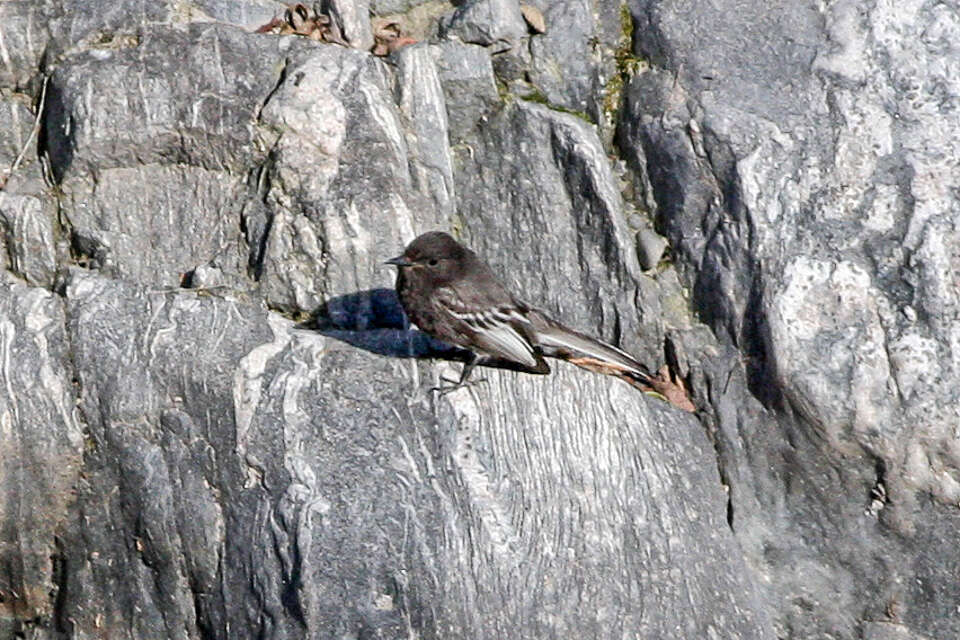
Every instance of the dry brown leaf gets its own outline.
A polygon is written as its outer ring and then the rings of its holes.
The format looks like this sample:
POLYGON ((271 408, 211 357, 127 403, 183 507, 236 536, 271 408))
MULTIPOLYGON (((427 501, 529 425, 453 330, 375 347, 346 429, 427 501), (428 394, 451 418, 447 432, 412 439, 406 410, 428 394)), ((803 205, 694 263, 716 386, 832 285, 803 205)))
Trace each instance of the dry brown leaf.
POLYGON ((393 21, 384 22, 380 21, 374 21, 373 28, 375 37, 396 38, 401 35, 401 30, 400 26, 397 22, 393 21))
POLYGON ((307 35, 314 29, 315 23, 315 17, 312 10, 305 5, 300 3, 289 6, 286 12, 287 21, 297 35, 307 35))
POLYGON ((318 14, 313 9, 302 3, 287 5, 283 18, 275 18, 268 23, 256 29, 256 33, 268 33, 280 35, 300 35, 315 41, 349 46, 343 35, 342 30, 337 20, 328 15, 322 13, 318 14))
POLYGON ((658 375, 650 380, 650 385, 652 389, 663 396, 669 402, 675 406, 685 411, 692 413, 696 411, 696 408, 689 396, 685 384, 681 378, 674 378, 672 375, 668 366, 664 365, 658 371, 658 375))
POLYGON ((399 23, 392 21, 374 21, 373 26, 375 44, 371 50, 374 55, 381 56, 385 56, 407 45, 416 43, 418 41, 405 35, 404 35, 399 23))

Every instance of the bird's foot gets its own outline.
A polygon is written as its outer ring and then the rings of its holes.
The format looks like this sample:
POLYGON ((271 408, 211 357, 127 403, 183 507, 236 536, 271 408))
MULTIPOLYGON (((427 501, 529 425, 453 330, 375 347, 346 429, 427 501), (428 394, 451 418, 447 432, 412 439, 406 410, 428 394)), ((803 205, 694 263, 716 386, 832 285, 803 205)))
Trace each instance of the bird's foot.
POLYGON ((469 381, 471 374, 479 362, 479 358, 474 355, 474 359, 465 363, 459 379, 456 383, 441 376, 441 381, 450 383, 450 386, 441 386, 433 387, 430 391, 436 391, 442 396, 465 387, 470 386, 476 382, 482 382, 486 380, 482 379, 471 381, 469 381))
POLYGON ((458 390, 471 387, 487 380, 484 378, 466 380, 462 378, 458 381, 454 381, 446 378, 441 377, 440 380, 448 385, 440 385, 430 388, 430 391, 438 393, 441 397, 458 390))

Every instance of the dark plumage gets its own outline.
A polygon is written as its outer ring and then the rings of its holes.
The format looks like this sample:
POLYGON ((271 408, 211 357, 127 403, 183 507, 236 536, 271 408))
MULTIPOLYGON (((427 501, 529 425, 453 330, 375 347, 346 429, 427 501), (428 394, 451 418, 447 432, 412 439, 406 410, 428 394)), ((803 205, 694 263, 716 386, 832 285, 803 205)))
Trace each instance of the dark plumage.
POLYGON ((544 357, 560 358, 591 370, 619 376, 644 385, 649 384, 650 376, 646 368, 622 350, 563 326, 540 311, 515 298, 496 278, 487 264, 474 253, 443 232, 429 232, 418 237, 407 246, 403 254, 387 262, 398 267, 396 287, 399 298, 409 318, 420 330, 437 339, 470 350, 476 357, 464 367, 461 383, 465 382, 473 367, 479 364, 494 364, 534 374, 545 374, 551 371, 544 357))

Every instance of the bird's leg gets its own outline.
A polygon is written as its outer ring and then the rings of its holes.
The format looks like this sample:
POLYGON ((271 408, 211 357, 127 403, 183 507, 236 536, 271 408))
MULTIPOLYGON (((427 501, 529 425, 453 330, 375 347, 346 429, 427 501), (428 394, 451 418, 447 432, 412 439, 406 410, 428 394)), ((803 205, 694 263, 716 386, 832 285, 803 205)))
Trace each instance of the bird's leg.
MULTIPOLYGON (((476 354, 472 354, 471 359, 464 364, 459 381, 449 386, 443 386, 433 387, 430 391, 436 391, 444 395, 470 385, 469 378, 473 370, 483 359, 476 354)), ((484 379, 474 380, 474 383, 483 382, 484 379)), ((453 382, 443 378, 441 379, 446 382, 453 382)))
POLYGON ((478 356, 474 355, 469 362, 466 362, 463 367, 460 378, 457 384, 458 387, 466 385, 470 375, 475 367, 476 367, 479 360, 478 356))

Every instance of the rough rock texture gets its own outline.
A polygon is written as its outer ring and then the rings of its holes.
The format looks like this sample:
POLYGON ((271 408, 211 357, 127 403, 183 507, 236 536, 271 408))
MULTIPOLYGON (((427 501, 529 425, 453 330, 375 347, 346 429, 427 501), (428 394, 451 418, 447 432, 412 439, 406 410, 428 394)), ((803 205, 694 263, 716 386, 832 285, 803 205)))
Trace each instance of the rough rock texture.
POLYGON ((611 96, 619 82, 615 56, 619 49, 629 47, 629 35, 624 33, 630 23, 626 8, 618 3, 583 0, 542 0, 530 3, 542 9, 547 28, 544 34, 531 39, 530 48, 532 59, 530 79, 552 104, 571 110, 584 113, 598 123, 605 118, 604 110, 606 102, 616 107, 616 96, 611 96))
POLYGON ((716 402, 722 467, 729 476, 753 479, 733 483, 734 526, 751 561, 771 578, 771 593, 782 606, 777 632, 787 637, 868 635, 867 620, 901 624, 907 637, 953 637, 960 631, 960 613, 947 605, 959 596, 951 547, 959 525, 960 437, 958 430, 958 207, 955 170, 958 84, 948 70, 957 48, 948 35, 960 29, 957 16, 918 2, 895 7, 883 4, 861 14, 842 2, 819 14, 813 5, 745 8, 734 15, 653 2, 635 4, 637 50, 665 69, 633 78, 627 88, 619 147, 648 168, 660 226, 684 259, 695 305, 718 336, 726 334, 747 356, 748 387, 771 415, 764 421, 744 420, 744 398, 716 402), (735 29, 739 42, 765 45, 732 47, 721 34, 735 29))
POLYGON ((4 517, 0 526, 0 555, 4 560, 0 583, 1 634, 9 638, 18 621, 56 616, 56 583, 63 572, 63 566, 50 558, 56 558, 61 547, 60 534, 67 525, 69 505, 73 502, 83 467, 85 437, 76 409, 76 394, 71 381, 70 344, 66 329, 64 301, 43 288, 24 285, 5 280, 0 285, 0 385, 0 449, 3 453, 3 463, 0 467, 0 503, 4 517))
POLYGON ((262 109, 258 126, 262 146, 270 150, 269 161, 258 180, 268 226, 263 228, 263 251, 256 260, 266 302, 278 308, 312 310, 328 296, 369 288, 375 273, 385 274, 382 265, 388 247, 392 250, 422 226, 433 227, 440 223, 426 195, 431 186, 415 184, 410 165, 417 159, 416 148, 409 150, 404 119, 392 93, 386 66, 370 55, 334 46, 315 48, 291 60, 284 71, 284 79, 262 109), (415 224, 413 211, 419 211, 420 218, 415 224))
POLYGON ((523 37, 527 29, 517 0, 466 0, 450 15, 441 20, 441 35, 458 39, 463 42, 484 45, 496 45, 495 50, 501 50, 505 47, 509 47, 523 37))
POLYGON ((85 481, 73 507, 82 526, 64 535, 67 599, 61 613, 76 632, 101 625, 115 637, 172 637, 180 633, 235 637, 372 634, 402 638, 413 627, 428 637, 504 635, 519 627, 535 635, 562 636, 578 632, 597 638, 643 629, 660 636, 679 626, 690 638, 720 629, 724 637, 754 637, 756 609, 741 558, 722 520, 725 497, 717 479, 712 447, 684 416, 661 404, 650 405, 632 390, 565 369, 545 386, 534 379, 517 382, 513 374, 490 373, 490 388, 508 403, 494 412, 472 391, 442 405, 412 388, 404 365, 292 327, 290 322, 253 307, 190 293, 153 294, 136 286, 74 270, 67 282, 68 313, 86 427, 98 446, 85 457, 85 481), (687 606, 692 584, 704 617, 651 615, 650 610, 687 606), (587 405, 604 414, 603 423, 581 419, 579 407, 587 405), (654 580, 680 568, 685 576, 650 589, 654 580), (194 353, 191 369, 182 369, 182 352, 194 353), (570 477, 558 487, 557 470, 570 477), (720 611, 743 619, 723 621, 720 611), (113 535, 131 542, 118 548, 113 535))
POLYGON ((368 0, 327 0, 324 4, 332 18, 335 18, 342 27, 344 37, 351 47, 366 51, 374 45, 374 39, 370 19, 370 9, 368 0))
MULTIPOLYGON (((40 63, 49 40, 48 24, 51 7, 49 3, 30 0, 12 0, 0 3, 0 86, 16 89, 24 87, 36 77, 40 63)), ((10 134, 5 131, 4 139, 10 134)))
POLYGON ((915 640, 959 636, 960 415, 960 202, 957 182, 960 20, 945 3, 739 3, 737 9, 672 0, 538 1, 547 31, 533 35, 514 0, 431 3, 344 0, 326 4, 353 31, 350 48, 252 32, 285 9, 269 0, 0 1, 0 232, 0 638, 744 638, 915 640), (689 416, 622 383, 561 364, 546 378, 485 369, 480 383, 443 396, 430 388, 455 375, 463 356, 408 326, 390 289, 393 275, 382 263, 422 230, 448 229, 483 254, 510 287, 570 324, 621 345, 655 368, 665 362, 684 379, 701 411, 689 416), (369 7, 412 31, 436 35, 382 59, 370 55, 369 7))

